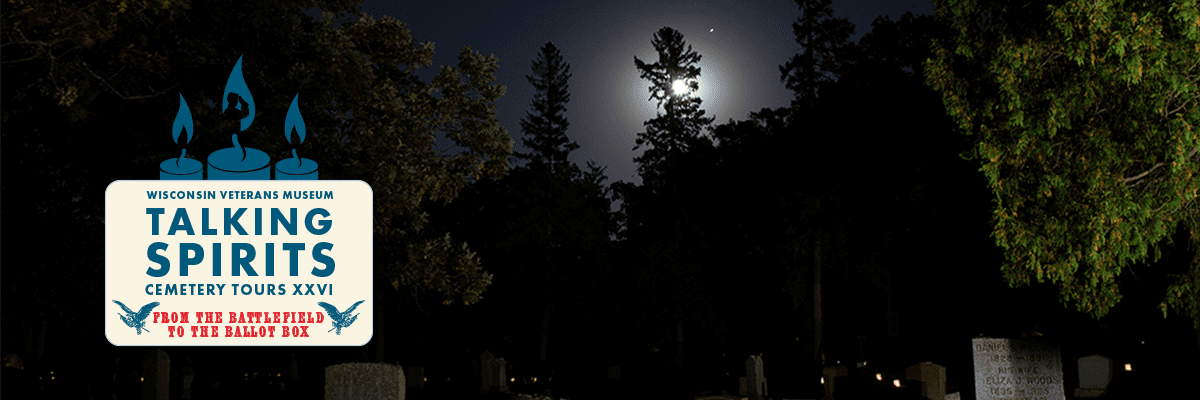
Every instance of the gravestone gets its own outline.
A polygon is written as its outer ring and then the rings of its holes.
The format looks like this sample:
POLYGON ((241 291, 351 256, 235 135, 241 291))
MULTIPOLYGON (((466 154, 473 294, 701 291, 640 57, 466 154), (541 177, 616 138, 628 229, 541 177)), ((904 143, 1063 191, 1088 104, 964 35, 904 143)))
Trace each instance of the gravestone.
POLYGON ((375 400, 403 400, 405 396, 405 376, 400 366, 386 363, 345 363, 330 366, 325 368, 325 400, 348 400, 352 399, 375 400))
POLYGON ((423 389, 424 377, 424 370, 423 366, 407 366, 406 379, 407 387, 411 389, 423 389))
POLYGON ((760 356, 756 355, 751 355, 746 361, 746 377, 747 395, 750 400, 765 400, 766 396, 762 360, 760 356))
POLYGON ((748 393, 747 382, 746 377, 739 377, 739 396, 748 396, 749 392, 748 393))
POLYGON ((1079 388, 1075 390, 1075 397, 1080 398, 1088 398, 1099 397, 1105 394, 1107 387, 1111 382, 1112 378, 1112 360, 1107 357, 1099 355, 1092 355, 1078 359, 1079 388))
POLYGON ((825 387, 825 395, 822 400, 833 400, 833 395, 835 386, 834 385, 836 377, 841 376, 847 376, 847 368, 844 366, 839 366, 835 367, 824 367, 822 371, 824 387, 825 387))
POLYGON ((976 394, 977 400, 1003 400, 1032 398, 1050 400, 1064 400, 1061 356, 1057 343, 1043 337, 1019 339, 976 338, 972 340, 976 394))
POLYGON ((159 349, 154 349, 143 356, 143 365, 142 398, 145 400, 168 400, 169 396, 170 362, 167 353, 159 349))
POLYGON ((188 359, 181 370, 182 372, 182 399, 192 399, 191 386, 194 382, 195 376, 194 370, 191 365, 188 359))
POLYGON ((480 371, 482 382, 481 389, 481 393, 486 394, 491 393, 494 385, 495 375, 495 356, 489 351, 485 351, 480 357, 480 371))
POLYGON ((297 382, 299 379, 299 369, 295 354, 293 353, 291 356, 289 363, 289 381, 293 382, 297 382))
POLYGON ((921 382, 921 395, 930 400, 945 400, 946 379, 945 370, 943 366, 927 362, 922 363, 908 367, 906 370, 906 380, 915 380, 921 382))
POLYGON ((507 361, 503 358, 499 358, 495 360, 495 365, 494 367, 497 390, 501 393, 505 393, 508 391, 506 373, 507 361))

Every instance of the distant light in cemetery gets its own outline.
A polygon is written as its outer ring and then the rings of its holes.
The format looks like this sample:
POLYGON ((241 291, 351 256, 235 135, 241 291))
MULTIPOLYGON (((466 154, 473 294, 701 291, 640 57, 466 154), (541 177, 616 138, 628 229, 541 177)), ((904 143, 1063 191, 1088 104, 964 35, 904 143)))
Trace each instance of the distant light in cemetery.
POLYGON ((882 374, 878 373, 876 374, 876 378, 878 381, 882 381, 882 374))
POLYGON ((510 378, 510 382, 515 382, 515 376, 514 378, 510 378))
POLYGON ((143 383, 144 381, 144 377, 141 377, 140 379, 143 383))
POLYGON ((823 376, 822 378, 820 378, 822 386, 824 383, 825 385, 825 379, 823 376))
POLYGON ((901 383, 899 379, 894 379, 893 381, 893 385, 898 388, 901 387, 901 383))
POLYGON ((537 379, 538 378, 534 377, 532 378, 532 382, 536 383, 537 379))
POLYGON ((424 376, 423 381, 428 381, 428 379, 429 378, 425 377, 424 376))
POLYGON ((1128 371, 1132 371, 1132 368, 1130 363, 1126 363, 1125 366, 1125 370, 1128 371))

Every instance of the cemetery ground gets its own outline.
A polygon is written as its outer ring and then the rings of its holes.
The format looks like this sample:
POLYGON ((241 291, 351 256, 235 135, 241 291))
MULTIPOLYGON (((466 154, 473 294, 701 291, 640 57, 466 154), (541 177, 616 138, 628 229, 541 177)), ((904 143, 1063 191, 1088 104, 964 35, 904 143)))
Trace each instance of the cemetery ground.
MULTIPOLYGON (((995 399, 1015 397, 976 395, 978 337, 958 337, 953 340, 909 339, 907 346, 869 356, 864 365, 849 359, 827 358, 825 366, 788 359, 785 350, 763 352, 763 356, 739 354, 695 354, 690 373, 683 374, 667 359, 650 354, 611 366, 602 355, 549 365, 526 361, 520 355, 483 353, 472 357, 468 348, 423 361, 420 367, 395 363, 370 363, 405 372, 404 396, 384 398, 509 400, 541 398, 588 399, 664 398, 669 399, 826 399, 822 376, 835 384, 832 399, 912 399, 935 398, 995 399), (944 368, 944 389, 933 389, 935 383, 918 380, 913 371, 924 368, 944 368), (762 377, 764 394, 757 397, 752 386, 756 375, 762 377), (501 361, 499 355, 513 357, 514 362, 501 361), (951 397, 935 397, 940 390, 951 397)), ((359 348, 116 348, 117 356, 104 371, 87 371, 68 364, 12 369, 12 357, 5 359, 3 398, 153 399, 324 399, 331 383, 327 380, 329 367, 371 359, 370 346, 359 348), (154 381, 165 382, 165 395, 144 397, 154 381), (155 378, 156 371, 161 371, 167 378, 155 378), (155 367, 166 359, 167 368, 155 367)), ((1085 385, 1079 372, 1080 359, 1111 360, 1111 378, 1103 391, 1103 399, 1175 398, 1189 392, 1194 394, 1200 377, 1200 353, 1185 338, 1148 333, 1139 337, 1107 332, 1112 329, 1096 324, 1096 334, 1075 336, 1037 336, 1040 332, 1014 332, 1012 341, 1035 341, 1052 345, 1052 351, 1025 359, 1059 356, 1062 397, 1049 396, 1024 398, 1088 398, 1076 390, 1085 385), (1019 340, 1021 333, 1035 335, 1019 340)), ((831 338, 830 351, 836 354, 842 340, 831 338)), ((376 380, 356 371, 357 379, 376 380)), ((844 353, 858 353, 858 348, 846 348, 844 353)), ((1032 385, 1011 385, 1018 389, 1032 385)), ((1096 377, 1106 373, 1091 371, 1096 377)), ((1011 340, 987 339, 1006 343, 1011 340)))

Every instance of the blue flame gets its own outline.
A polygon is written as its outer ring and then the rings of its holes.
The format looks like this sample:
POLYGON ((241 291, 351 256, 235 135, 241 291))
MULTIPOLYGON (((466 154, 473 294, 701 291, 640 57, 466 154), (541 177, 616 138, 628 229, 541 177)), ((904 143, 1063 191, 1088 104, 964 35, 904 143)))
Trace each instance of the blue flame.
POLYGON ((252 123, 255 116, 255 104, 251 94, 247 86, 242 73, 242 56, 240 56, 228 78, 222 98, 222 112, 228 108, 228 93, 236 93, 241 97, 246 100, 249 109, 249 113, 247 117, 241 119, 241 125, 240 130, 245 131, 252 123))
POLYGON ((193 119, 189 108, 181 93, 179 93, 180 103, 177 114, 174 121, 172 131, 172 140, 178 143, 178 139, 180 135, 180 131, 186 128, 187 138, 184 144, 189 143, 192 138, 194 130, 193 125, 193 119))
POLYGON ((285 136, 289 143, 291 143, 291 132, 294 126, 299 136, 299 142, 293 144, 298 144, 304 141, 306 134, 305 122, 298 108, 298 92, 292 102, 286 115, 285 128, 285 136))

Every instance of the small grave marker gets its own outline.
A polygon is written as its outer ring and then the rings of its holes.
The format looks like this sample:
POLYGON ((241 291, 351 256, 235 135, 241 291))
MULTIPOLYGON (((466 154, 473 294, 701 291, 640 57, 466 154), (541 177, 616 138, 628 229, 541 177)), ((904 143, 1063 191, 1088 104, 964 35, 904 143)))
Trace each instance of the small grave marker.
POLYGON ((943 366, 927 362, 922 363, 908 367, 906 370, 906 378, 909 380, 916 380, 921 382, 921 395, 930 400, 944 400, 946 396, 945 393, 945 385, 946 381, 945 370, 943 366))
POLYGON ((405 377, 400 366, 386 363, 345 363, 331 366, 325 368, 325 400, 348 400, 352 399, 373 400, 405 400, 405 377))
POLYGON ((835 387, 835 383, 836 377, 843 376, 847 376, 847 368, 844 366, 838 366, 836 367, 824 367, 822 371, 823 373, 823 381, 825 389, 825 395, 822 400, 833 400, 833 395, 835 387))
POLYGON ((169 396, 170 362, 169 357, 166 352, 159 349, 155 349, 147 353, 143 358, 143 365, 142 398, 146 400, 167 400, 169 396))
POLYGON ((1075 397, 1080 398, 1088 398, 1099 397, 1105 394, 1106 390, 1112 379, 1112 360, 1107 357, 1099 355, 1092 355, 1078 359, 1078 371, 1080 386, 1075 392, 1075 397))
POLYGON ((407 387, 411 389, 423 389, 424 379, 424 366, 407 366, 406 377, 407 387))

